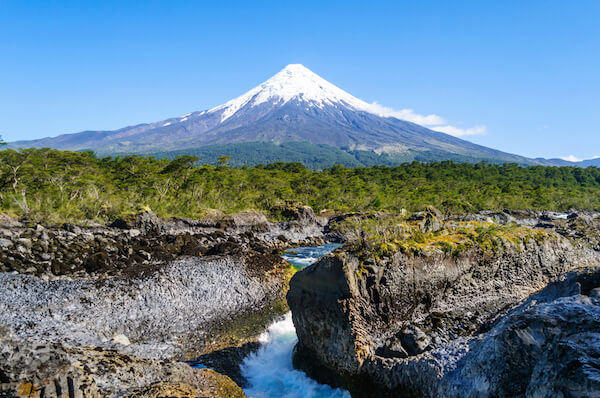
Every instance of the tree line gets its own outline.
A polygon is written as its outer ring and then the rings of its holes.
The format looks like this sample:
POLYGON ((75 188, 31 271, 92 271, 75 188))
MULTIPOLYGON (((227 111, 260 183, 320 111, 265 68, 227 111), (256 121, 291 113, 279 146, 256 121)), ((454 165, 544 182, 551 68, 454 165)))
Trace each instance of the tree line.
POLYGON ((447 161, 426 163, 414 162, 392 167, 382 166, 351 168, 337 165, 320 171, 309 170, 301 163, 275 163, 250 167, 230 167, 226 156, 216 165, 197 165, 197 157, 181 156, 171 160, 145 156, 97 157, 91 152, 73 152, 48 149, 0 150, 0 211, 39 222, 60 222, 89 219, 104 222, 123 215, 149 208, 162 217, 175 216, 201 218, 212 208, 228 213, 252 209, 268 213, 284 201, 293 200, 312 206, 315 210, 348 211, 381 210, 398 211, 402 209, 416 211, 431 205, 445 212, 462 213, 484 210, 525 209, 562 211, 570 209, 600 210, 600 168, 548 167, 542 166, 522 167, 515 164, 500 165, 485 163, 470 164, 447 161))

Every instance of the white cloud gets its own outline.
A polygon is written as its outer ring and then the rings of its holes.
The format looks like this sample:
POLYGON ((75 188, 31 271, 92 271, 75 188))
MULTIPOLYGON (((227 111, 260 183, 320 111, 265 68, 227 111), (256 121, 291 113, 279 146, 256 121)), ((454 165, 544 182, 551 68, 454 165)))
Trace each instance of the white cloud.
POLYGON ((369 104, 371 112, 384 117, 393 117, 415 123, 421 125, 426 126, 432 130, 441 132, 455 136, 465 136, 486 134, 486 126, 480 125, 467 129, 460 128, 450 125, 448 125, 446 120, 440 116, 434 114, 424 115, 416 113, 411 109, 402 109, 398 110, 386 107, 374 102, 375 103, 369 104))
POLYGON ((569 155, 569 156, 558 157, 561 159, 566 161, 575 162, 580 162, 584 160, 591 160, 600 158, 600 156, 594 156, 588 159, 582 159, 577 157, 573 155, 569 155))
POLYGON ((432 130, 445 133, 450 135, 459 137, 463 136, 482 135, 486 134, 487 130, 486 126, 482 125, 478 125, 474 127, 470 128, 459 128, 454 126, 448 125, 443 125, 441 126, 434 126, 428 127, 432 130))
POLYGON ((579 162, 583 160, 583 159, 578 158, 573 155, 569 155, 569 156, 558 157, 561 159, 566 161, 575 162, 579 162))
POLYGON ((381 116, 388 117, 393 117, 415 123, 421 125, 432 125, 443 124, 447 122, 443 118, 439 116, 434 114, 426 115, 421 115, 416 113, 411 109, 405 109, 397 110, 383 106, 375 102, 370 104, 371 112, 381 116))

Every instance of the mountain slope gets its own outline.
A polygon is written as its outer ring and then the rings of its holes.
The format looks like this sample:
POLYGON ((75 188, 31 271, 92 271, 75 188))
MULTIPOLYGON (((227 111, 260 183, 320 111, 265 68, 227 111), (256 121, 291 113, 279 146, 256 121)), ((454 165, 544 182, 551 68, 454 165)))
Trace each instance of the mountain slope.
POLYGON ((350 151, 360 150, 391 154, 404 159, 408 153, 423 152, 448 153, 448 158, 464 157, 469 159, 519 163, 524 164, 545 164, 543 160, 531 159, 491 149, 399 119, 381 116, 374 106, 355 97, 326 81, 303 66, 298 64, 288 66, 265 82, 244 94, 222 105, 211 109, 153 123, 127 127, 113 131, 89 131, 30 141, 19 141, 11 143, 11 147, 48 147, 70 150, 80 150, 91 149, 100 154, 149 153, 184 150, 212 145, 222 145, 249 142, 267 142, 278 144, 289 142, 306 142, 317 145, 326 145, 350 151))

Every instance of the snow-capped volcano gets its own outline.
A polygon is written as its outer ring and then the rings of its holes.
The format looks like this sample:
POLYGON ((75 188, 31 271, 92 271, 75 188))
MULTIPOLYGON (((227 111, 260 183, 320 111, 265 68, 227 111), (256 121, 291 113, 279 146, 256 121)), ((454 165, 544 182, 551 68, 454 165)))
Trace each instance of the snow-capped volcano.
POLYGON ((321 108, 338 104, 358 110, 371 112, 372 106, 335 86, 300 64, 290 64, 265 82, 242 95, 224 104, 211 109, 207 112, 221 111, 221 121, 226 120, 241 108, 247 105, 251 107, 270 102, 279 105, 283 105, 292 100, 296 100, 300 102, 305 102, 310 106, 317 106, 321 108))
MULTIPOLYGON (((302 143, 312 153, 312 146, 324 145, 339 152, 359 151, 376 154, 387 153, 402 161, 413 160, 439 160, 448 159, 469 161, 488 160, 535 164, 534 160, 497 151, 393 117, 387 117, 378 113, 378 107, 361 100, 330 83, 300 64, 290 64, 266 81, 242 95, 214 108, 152 123, 126 127, 115 131, 89 131, 30 141, 11 142, 10 147, 47 147, 71 150, 84 150, 91 149, 102 155, 126 153, 164 153, 170 151, 198 153, 198 148, 214 147, 218 144, 218 150, 227 152, 227 145, 238 145, 242 143, 269 143, 271 147, 285 143, 302 143)), ((265 161, 290 160, 287 152, 270 157, 265 161)), ((243 156, 251 159, 255 154, 249 153, 243 156)))

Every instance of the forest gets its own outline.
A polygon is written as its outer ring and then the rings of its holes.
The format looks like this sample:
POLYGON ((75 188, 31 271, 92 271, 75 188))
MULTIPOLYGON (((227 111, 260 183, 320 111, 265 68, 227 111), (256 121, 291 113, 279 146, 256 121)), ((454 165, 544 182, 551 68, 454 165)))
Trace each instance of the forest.
POLYGON ((293 200, 311 206, 317 211, 416 211, 431 205, 447 213, 464 213, 482 210, 525 209, 562 211, 570 209, 600 210, 600 169, 595 167, 582 168, 572 167, 519 166, 515 164, 461 163, 446 161, 425 163, 413 162, 391 167, 379 166, 350 168, 337 165, 318 171, 309 170, 301 163, 273 163, 265 165, 231 167, 229 156, 222 156, 216 165, 199 165, 196 156, 180 156, 171 160, 154 158, 149 156, 97 157, 91 152, 71 152, 48 149, 0 150, 0 211, 36 222, 56 223, 81 220, 105 222, 120 216, 150 209, 163 218, 173 216, 201 218, 215 209, 227 213, 249 210, 258 210, 272 216, 271 211, 285 201, 293 200))
POLYGON ((179 156, 190 155, 199 158, 198 162, 202 164, 216 164, 219 157, 226 155, 231 157, 229 165, 234 167, 249 166, 274 163, 279 161, 292 162, 299 162, 309 169, 314 170, 320 170, 338 165, 343 165, 347 167, 366 167, 378 165, 395 166, 414 161, 426 162, 448 160, 459 162, 475 163, 485 161, 498 164, 498 160, 479 158, 433 150, 419 151, 408 149, 404 152, 391 154, 385 153, 378 153, 368 150, 352 150, 348 148, 338 148, 323 144, 314 144, 307 142, 285 142, 278 144, 270 142, 245 142, 239 143, 208 145, 203 147, 153 153, 147 154, 159 158, 174 159, 179 156))

